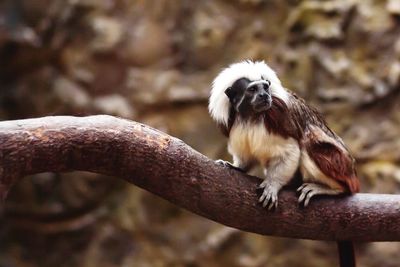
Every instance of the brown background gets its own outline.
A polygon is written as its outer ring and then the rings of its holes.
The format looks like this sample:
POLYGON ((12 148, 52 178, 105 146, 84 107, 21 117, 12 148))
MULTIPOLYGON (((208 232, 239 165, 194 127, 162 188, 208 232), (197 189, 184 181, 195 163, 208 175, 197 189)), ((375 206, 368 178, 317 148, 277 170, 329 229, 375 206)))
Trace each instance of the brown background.
MULTIPOLYGON (((178 137, 211 158, 229 158, 226 152, 226 141, 207 114, 207 99, 212 79, 226 65, 244 59, 264 59, 275 69, 286 87, 296 92, 324 113, 331 127, 342 136, 356 158, 363 192, 398 193, 400 188, 400 2, 396 0, 306 1, 212 0, 2 0, 0 4, 0 119, 4 120, 53 115, 111 114, 143 122, 178 137)), ((264 237, 240 232, 214 223, 184 211, 146 192, 111 178, 82 172, 63 174, 47 173, 23 180, 12 192, 6 203, 0 207, 0 267, 17 266, 81 266, 85 267, 138 266, 334 266, 336 262, 335 243, 264 237)), ((360 266, 398 266, 400 262, 400 245, 396 243, 373 243, 357 245, 360 266)))

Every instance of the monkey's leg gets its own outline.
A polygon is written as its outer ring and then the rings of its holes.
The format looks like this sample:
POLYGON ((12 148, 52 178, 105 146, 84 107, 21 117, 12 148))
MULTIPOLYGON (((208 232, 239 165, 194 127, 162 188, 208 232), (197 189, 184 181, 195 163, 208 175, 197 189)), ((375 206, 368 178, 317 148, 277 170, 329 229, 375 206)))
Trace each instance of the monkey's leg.
POLYGON ((304 203, 304 207, 308 206, 310 200, 313 196, 320 195, 337 195, 343 193, 343 190, 335 189, 333 189, 325 185, 313 183, 305 183, 296 190, 301 193, 298 200, 299 203, 303 202, 304 203))
POLYGON ((260 184, 259 188, 263 188, 263 192, 260 198, 259 197, 259 202, 262 202, 263 207, 267 207, 268 204, 268 211, 275 207, 276 209, 278 205, 278 194, 284 185, 288 184, 293 177, 298 167, 299 156, 300 152, 296 153, 296 151, 292 151, 290 154, 273 160, 269 163, 268 169, 264 170, 266 177, 264 181, 260 184))

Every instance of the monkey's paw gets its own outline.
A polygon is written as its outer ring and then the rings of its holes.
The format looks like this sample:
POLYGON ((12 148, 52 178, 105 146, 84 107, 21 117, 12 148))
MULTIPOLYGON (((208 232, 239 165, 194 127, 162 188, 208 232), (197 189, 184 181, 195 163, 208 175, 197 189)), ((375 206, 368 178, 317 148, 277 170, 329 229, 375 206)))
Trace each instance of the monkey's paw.
POLYGON ((300 186, 297 190, 297 192, 301 192, 298 200, 299 204, 303 202, 304 207, 307 207, 312 197, 318 195, 335 195, 340 193, 340 191, 333 189, 330 188, 320 184, 312 183, 304 183, 304 184, 300 186))
POLYGON ((216 163, 228 168, 234 169, 241 172, 245 172, 244 170, 240 168, 235 166, 231 163, 230 162, 219 159, 219 160, 214 161, 216 162, 216 163))
POLYGON ((266 206, 268 210, 272 210, 273 208, 277 208, 278 204, 278 198, 279 186, 272 184, 269 180, 265 180, 260 184, 259 188, 264 190, 263 191, 263 192, 259 199, 259 202, 263 204, 261 205, 265 208, 266 206))

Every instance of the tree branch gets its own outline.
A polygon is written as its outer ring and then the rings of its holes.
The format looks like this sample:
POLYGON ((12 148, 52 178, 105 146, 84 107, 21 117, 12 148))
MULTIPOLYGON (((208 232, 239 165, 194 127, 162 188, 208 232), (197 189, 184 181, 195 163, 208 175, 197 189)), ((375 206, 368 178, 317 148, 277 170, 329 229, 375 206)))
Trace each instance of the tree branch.
POLYGON ((336 198, 328 197, 314 200, 307 208, 298 207, 296 194, 290 190, 280 193, 279 206, 275 212, 269 212, 259 205, 256 189, 260 181, 256 178, 220 166, 177 139, 143 124, 113 117, 100 115, 80 118, 64 116, 0 122, 0 197, 4 198, 12 185, 25 175, 43 172, 62 172, 74 170, 90 171, 122 178, 179 206, 217 222, 246 231, 267 235, 296 238, 324 240, 385 241, 400 241, 400 195, 391 195, 357 194, 351 197, 336 198))

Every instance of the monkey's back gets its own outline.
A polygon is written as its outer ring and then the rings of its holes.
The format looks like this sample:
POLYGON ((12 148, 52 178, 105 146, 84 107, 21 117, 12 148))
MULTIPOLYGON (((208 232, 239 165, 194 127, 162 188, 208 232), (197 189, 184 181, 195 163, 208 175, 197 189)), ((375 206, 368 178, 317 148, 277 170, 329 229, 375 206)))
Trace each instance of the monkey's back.
POLYGON ((290 110, 292 115, 291 120, 301 135, 300 142, 301 152, 300 168, 304 181, 318 182, 330 186, 328 187, 342 189, 354 193, 359 191, 359 183, 354 164, 355 162, 341 138, 329 128, 322 116, 317 110, 310 106, 301 98, 292 93, 290 110))

